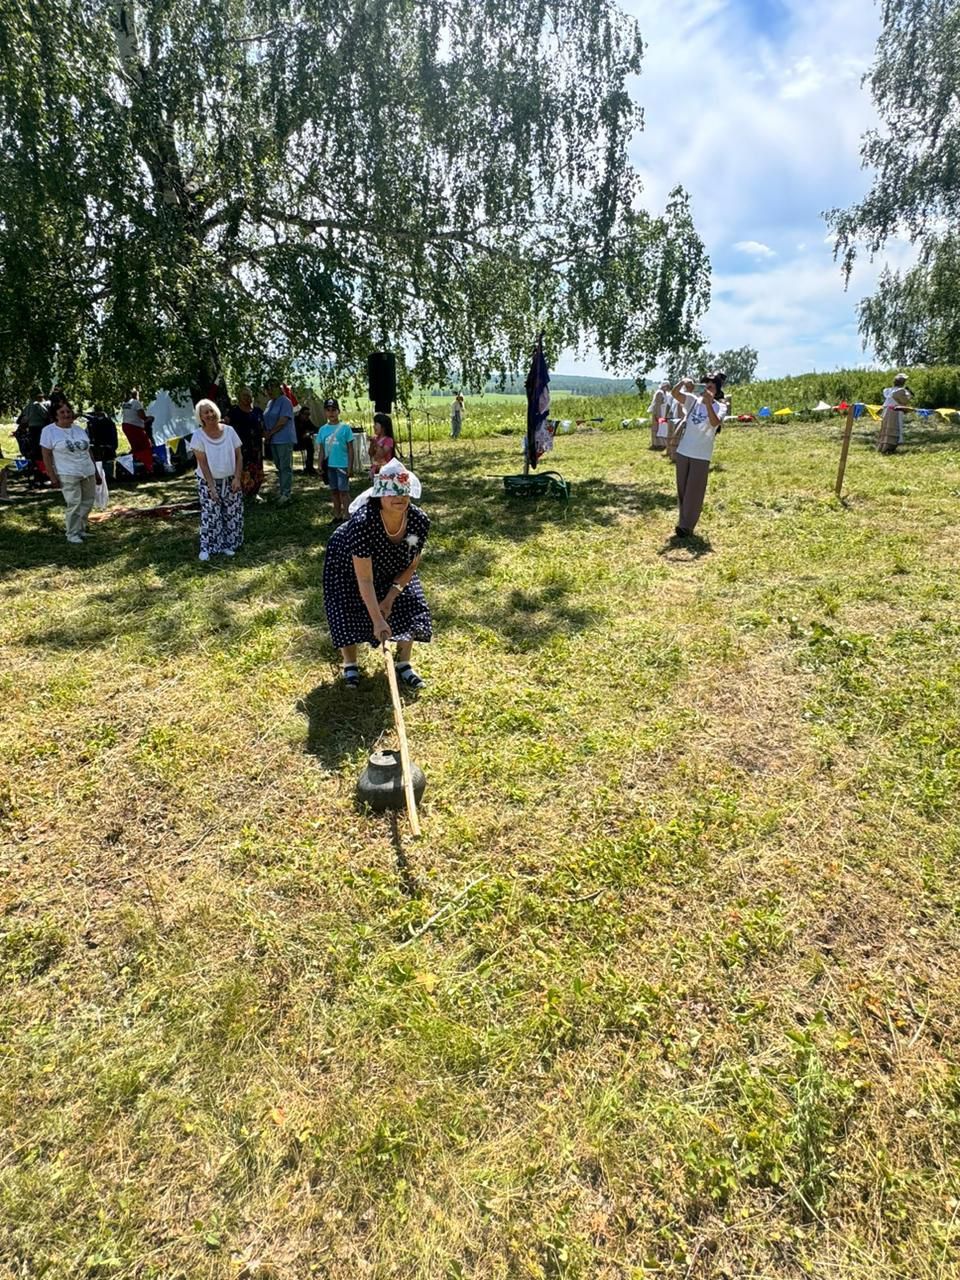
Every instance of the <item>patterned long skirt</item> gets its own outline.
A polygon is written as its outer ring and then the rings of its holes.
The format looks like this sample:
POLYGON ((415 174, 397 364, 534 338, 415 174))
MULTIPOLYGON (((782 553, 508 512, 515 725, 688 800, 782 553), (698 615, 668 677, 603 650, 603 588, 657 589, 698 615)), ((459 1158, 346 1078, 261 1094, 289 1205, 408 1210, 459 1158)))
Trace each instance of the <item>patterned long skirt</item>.
POLYGON ((236 551, 243 545, 244 520, 243 493, 232 491, 230 478, 214 480, 219 501, 214 502, 205 480, 198 472, 197 478, 200 507, 200 550, 210 555, 236 551))
POLYGON ((244 453, 241 477, 242 492, 245 497, 253 497, 257 495, 264 481, 264 471, 262 457, 258 456, 248 458, 244 453))

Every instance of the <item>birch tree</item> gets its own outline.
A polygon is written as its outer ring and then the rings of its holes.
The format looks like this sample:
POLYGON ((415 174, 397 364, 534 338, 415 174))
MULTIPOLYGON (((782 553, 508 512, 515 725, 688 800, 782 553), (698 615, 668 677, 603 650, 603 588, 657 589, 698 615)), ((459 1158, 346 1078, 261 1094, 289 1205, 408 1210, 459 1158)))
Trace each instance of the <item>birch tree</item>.
POLYGON ((637 25, 605 0, 238 0, 4 0, 0 25, 0 391, 13 396, 35 378, 59 377, 110 396, 121 383, 205 385, 224 372, 238 379, 318 364, 358 370, 371 348, 396 348, 415 378, 478 385, 489 372, 520 368, 537 329, 544 326, 553 349, 590 343, 612 368, 630 372, 651 366, 662 352, 692 341, 709 296, 708 263, 681 189, 658 216, 644 212, 626 148, 642 119, 629 91, 642 60, 637 25))
POLYGON ((861 153, 864 166, 875 170, 874 182, 864 199, 847 210, 834 209, 825 216, 835 236, 835 249, 848 280, 861 251, 875 257, 894 236, 905 236, 918 247, 918 264, 908 271, 883 270, 875 293, 860 306, 860 331, 882 360, 894 363, 960 363, 960 323, 956 303, 956 270, 960 256, 960 238, 955 231, 960 180, 960 0, 882 0, 882 28, 872 69, 866 76, 882 125, 864 137, 861 153))

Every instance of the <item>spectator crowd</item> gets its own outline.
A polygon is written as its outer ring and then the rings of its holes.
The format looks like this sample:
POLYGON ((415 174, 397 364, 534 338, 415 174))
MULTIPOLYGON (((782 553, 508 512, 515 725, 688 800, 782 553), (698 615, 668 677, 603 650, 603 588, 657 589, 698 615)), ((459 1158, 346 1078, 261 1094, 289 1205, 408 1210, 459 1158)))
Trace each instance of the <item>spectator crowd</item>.
POLYGON ((211 389, 211 396, 200 399, 180 428, 166 421, 156 429, 163 410, 177 407, 166 392, 146 409, 135 386, 128 388, 116 418, 100 404, 79 412, 59 385, 45 397, 36 386, 16 419, 14 436, 22 456, 0 461, 0 498, 6 498, 7 472, 12 463, 28 489, 61 489, 66 507, 65 531, 68 543, 79 544, 90 534, 88 519, 94 505, 106 506, 108 487, 195 468, 200 512, 200 560, 219 554, 231 556, 242 546, 244 501, 262 501, 266 460, 275 467, 277 501, 284 506, 292 497, 295 453, 302 454, 304 475, 321 475, 331 494, 333 526, 347 521, 350 498, 350 473, 363 469, 372 477, 398 454, 390 414, 376 413, 369 438, 341 419, 339 401, 332 396, 323 401, 321 423, 317 423, 309 405, 299 402, 290 387, 274 379, 265 383, 262 408, 250 388, 241 388, 234 401, 211 389), (121 453, 121 435, 128 446, 121 453))

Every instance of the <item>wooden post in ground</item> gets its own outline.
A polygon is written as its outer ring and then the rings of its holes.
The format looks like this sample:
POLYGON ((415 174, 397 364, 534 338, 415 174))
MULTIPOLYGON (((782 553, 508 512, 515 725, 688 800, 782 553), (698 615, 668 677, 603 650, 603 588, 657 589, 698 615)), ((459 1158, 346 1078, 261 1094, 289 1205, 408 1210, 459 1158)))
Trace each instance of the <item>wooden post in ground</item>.
POLYGON ((384 641, 382 646, 391 694, 395 721, 400 747, 402 777, 406 803, 412 834, 417 837, 421 834, 412 779, 411 763, 396 672, 392 654, 384 641))
POLYGON ((835 493, 837 500, 841 498, 844 477, 852 431, 855 414, 855 404, 850 404, 847 411, 847 415, 835 488, 835 493))

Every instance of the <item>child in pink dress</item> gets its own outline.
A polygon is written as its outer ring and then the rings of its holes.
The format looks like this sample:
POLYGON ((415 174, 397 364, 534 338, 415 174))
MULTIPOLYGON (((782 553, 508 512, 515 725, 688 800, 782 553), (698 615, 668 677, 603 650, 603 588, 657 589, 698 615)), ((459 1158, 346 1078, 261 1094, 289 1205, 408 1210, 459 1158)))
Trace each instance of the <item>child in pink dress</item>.
POLYGON ((369 449, 371 464, 370 471, 371 477, 375 476, 382 466, 394 459, 396 452, 392 421, 389 414, 379 412, 374 414, 373 423, 374 434, 369 440, 369 449))

